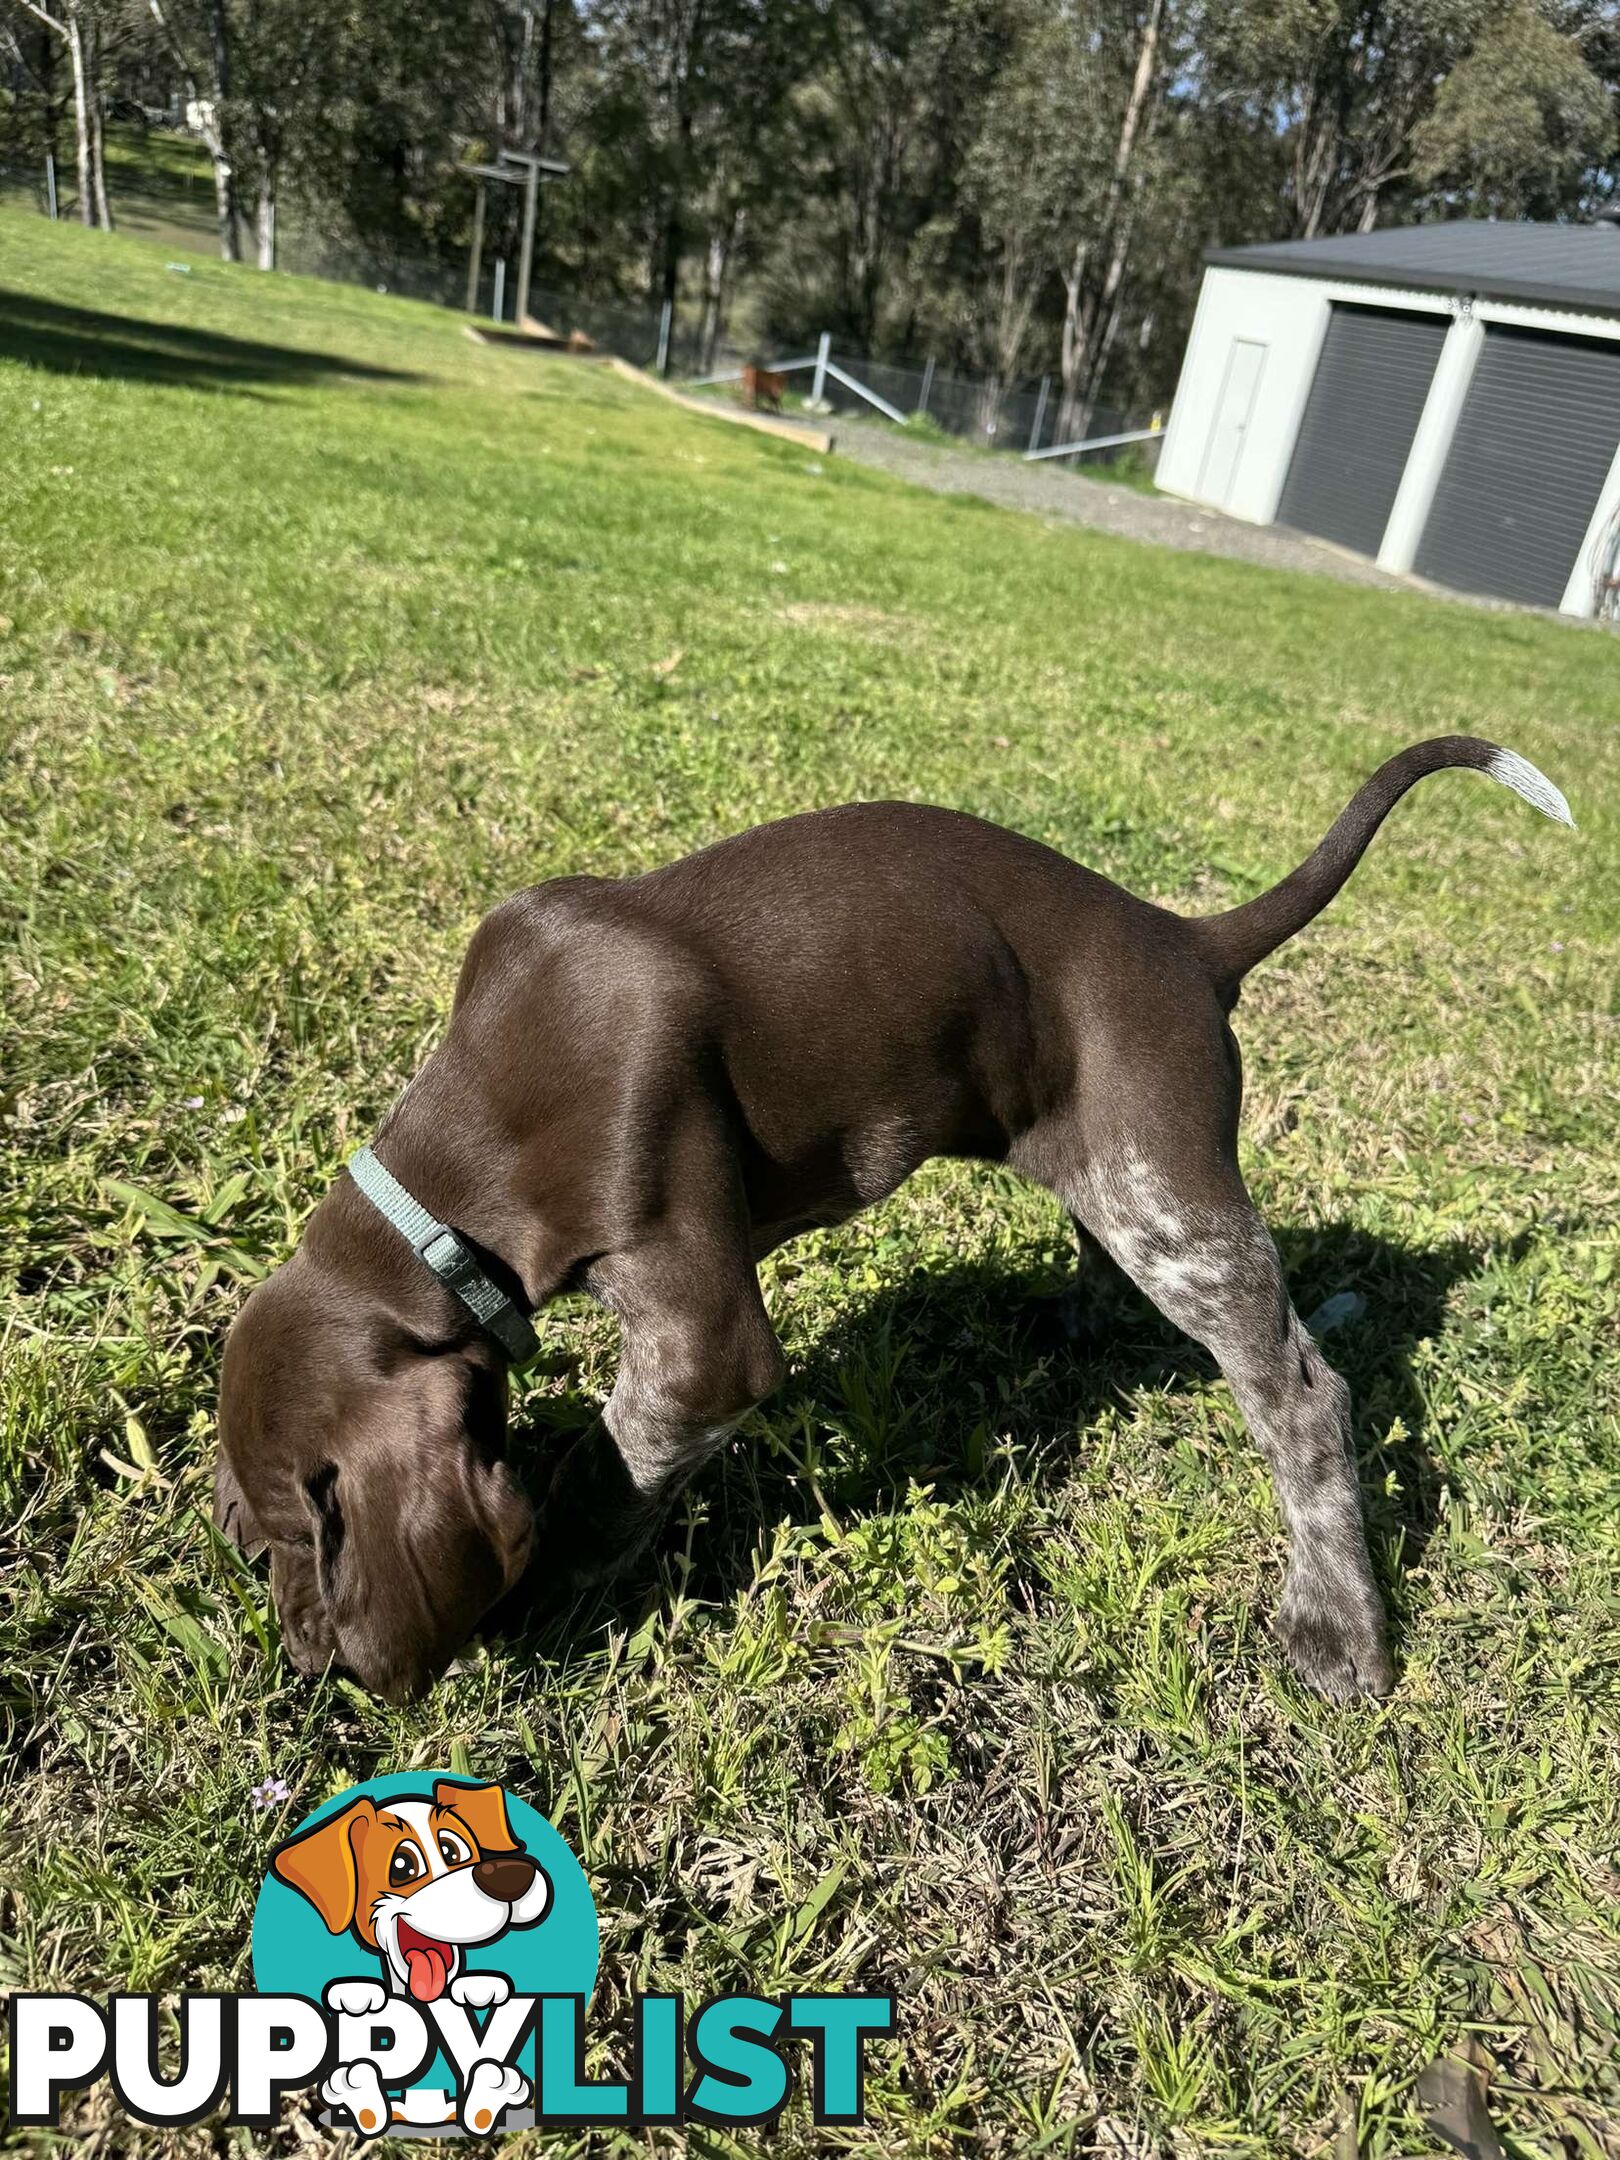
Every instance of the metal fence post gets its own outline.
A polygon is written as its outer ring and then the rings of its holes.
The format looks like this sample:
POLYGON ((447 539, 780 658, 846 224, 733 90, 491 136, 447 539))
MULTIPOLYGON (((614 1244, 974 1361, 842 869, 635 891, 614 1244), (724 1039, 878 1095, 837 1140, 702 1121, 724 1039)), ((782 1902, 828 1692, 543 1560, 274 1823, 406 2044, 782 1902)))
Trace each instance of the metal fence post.
POLYGON ((935 358, 931 353, 926 359, 920 398, 916 410, 919 415, 927 415, 928 406, 935 372, 935 358))
POLYGON ((827 368, 830 355, 830 334, 824 331, 820 336, 810 402, 814 408, 823 404, 827 368))
POLYGON ((492 314, 495 321, 499 322, 504 320, 504 301, 507 264, 505 258, 498 258, 495 265, 492 304, 492 314))
POLYGON ((48 215, 53 222, 58 219, 58 203, 56 173, 54 154, 48 150, 45 157, 48 215))
POLYGON ((662 305, 659 328, 656 361, 656 372, 661 377, 666 376, 668 371, 672 324, 673 302, 666 297, 662 305))
POLYGON ((1044 375, 1041 379, 1034 418, 1027 447, 1031 452, 1039 447, 1039 440, 1050 390, 1050 375, 1044 375))

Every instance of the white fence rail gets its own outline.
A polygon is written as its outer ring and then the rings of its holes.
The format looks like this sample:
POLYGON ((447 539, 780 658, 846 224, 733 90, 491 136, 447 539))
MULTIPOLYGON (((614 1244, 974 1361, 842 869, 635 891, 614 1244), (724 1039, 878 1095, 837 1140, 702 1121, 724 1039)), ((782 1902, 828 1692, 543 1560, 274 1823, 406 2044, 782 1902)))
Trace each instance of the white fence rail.
MULTIPOLYGON (((811 372, 808 405, 824 410, 828 382, 835 383, 897 426, 916 416, 937 417, 929 408, 937 387, 942 401, 951 399, 955 426, 946 421, 946 431, 1010 450, 1020 448, 1025 460, 1069 458, 1155 440, 1164 432, 1158 415, 1147 427, 1112 430, 1074 441, 1042 446, 1040 439, 1051 405, 1051 377, 1042 377, 1037 394, 938 376, 931 358, 920 373, 875 362, 844 365, 833 359, 831 333, 822 333, 816 351, 760 363, 762 372, 782 376, 811 372), (884 376, 900 396, 913 387, 916 401, 910 412, 853 370, 865 365, 884 376)), ((747 371, 739 364, 697 377, 692 388, 716 387, 741 381, 747 371)))

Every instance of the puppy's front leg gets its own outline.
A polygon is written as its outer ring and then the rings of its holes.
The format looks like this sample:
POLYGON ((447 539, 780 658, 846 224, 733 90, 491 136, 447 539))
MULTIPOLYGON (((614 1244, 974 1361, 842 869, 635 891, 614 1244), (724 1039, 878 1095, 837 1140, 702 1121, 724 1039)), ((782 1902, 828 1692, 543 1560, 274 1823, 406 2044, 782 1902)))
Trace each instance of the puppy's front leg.
POLYGON ((678 1490, 749 1411, 778 1385, 786 1366, 762 1304, 753 1263, 741 1243, 703 1241, 638 1249, 596 1265, 590 1286, 621 1318, 624 1333, 619 1376, 602 1418, 561 1461, 538 1522, 534 1547, 536 1571, 574 1588, 604 1579, 628 1565, 648 1542, 678 1490))

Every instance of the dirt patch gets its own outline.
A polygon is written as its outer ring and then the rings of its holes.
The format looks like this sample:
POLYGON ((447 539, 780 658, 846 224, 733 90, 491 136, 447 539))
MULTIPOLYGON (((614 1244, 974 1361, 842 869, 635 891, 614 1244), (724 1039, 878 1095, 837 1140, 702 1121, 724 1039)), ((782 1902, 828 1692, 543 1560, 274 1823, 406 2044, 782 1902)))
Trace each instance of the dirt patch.
MULTIPOLYGON (((1367 559, 1282 526, 1255 526, 1168 496, 1152 495, 1042 463, 1029 464, 1016 457, 942 447, 906 436, 899 429, 840 418, 837 455, 887 472, 939 493, 972 495, 986 501, 1181 550, 1223 556, 1277 568, 1309 571, 1346 582, 1395 590, 1436 590, 1419 580, 1389 574, 1367 559)), ((1471 596, 1447 593, 1444 597, 1471 601, 1471 596)))
POLYGON ((850 604, 803 602, 785 605, 776 611, 779 619, 793 624, 858 626, 894 630, 909 627, 908 619, 873 607, 850 604))

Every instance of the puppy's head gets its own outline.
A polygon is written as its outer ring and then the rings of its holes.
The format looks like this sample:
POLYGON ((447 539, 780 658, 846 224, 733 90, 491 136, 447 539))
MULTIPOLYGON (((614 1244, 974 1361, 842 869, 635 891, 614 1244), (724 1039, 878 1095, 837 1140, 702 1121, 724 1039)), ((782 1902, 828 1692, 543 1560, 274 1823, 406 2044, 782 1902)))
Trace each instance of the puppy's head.
POLYGON ((378 1694, 400 1701, 429 1684, 523 1569, 533 1526, 530 1508, 501 1457, 506 1408, 506 1366, 425 1267, 357 1195, 339 1186, 318 1209, 297 1255, 251 1294, 227 1341, 222 1384, 216 1518, 247 1542, 268 1544, 284 1644, 298 1669, 316 1673, 334 1656, 378 1694))

